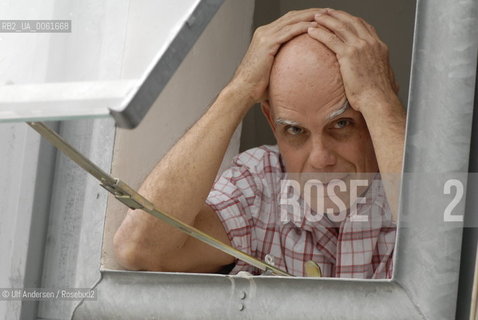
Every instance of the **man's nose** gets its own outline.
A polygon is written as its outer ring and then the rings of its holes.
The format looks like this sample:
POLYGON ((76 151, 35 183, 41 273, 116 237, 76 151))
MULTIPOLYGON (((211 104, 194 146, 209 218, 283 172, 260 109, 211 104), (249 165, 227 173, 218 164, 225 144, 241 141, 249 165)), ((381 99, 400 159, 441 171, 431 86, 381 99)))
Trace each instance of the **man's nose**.
POLYGON ((312 168, 316 170, 323 170, 328 168, 332 168, 336 163, 337 159, 336 155, 331 146, 325 139, 321 138, 316 138, 318 139, 313 139, 309 156, 309 163, 312 168))

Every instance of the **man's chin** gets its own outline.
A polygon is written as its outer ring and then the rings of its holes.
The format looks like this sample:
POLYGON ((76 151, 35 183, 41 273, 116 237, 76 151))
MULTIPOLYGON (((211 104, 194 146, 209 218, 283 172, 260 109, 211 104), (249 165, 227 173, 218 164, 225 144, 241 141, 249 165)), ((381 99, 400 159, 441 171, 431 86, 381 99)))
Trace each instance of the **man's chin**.
POLYGON ((319 199, 317 198, 305 199, 308 206, 314 211, 318 213, 332 213, 337 214, 343 211, 347 210, 351 207, 350 198, 350 194, 342 194, 340 195, 325 195, 319 199))

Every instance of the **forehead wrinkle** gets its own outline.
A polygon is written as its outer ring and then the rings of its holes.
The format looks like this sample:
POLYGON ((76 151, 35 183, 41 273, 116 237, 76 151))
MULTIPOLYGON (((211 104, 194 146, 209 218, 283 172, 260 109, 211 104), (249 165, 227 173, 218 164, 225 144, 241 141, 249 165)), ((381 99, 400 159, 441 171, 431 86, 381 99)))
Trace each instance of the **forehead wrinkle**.
POLYGON ((348 100, 346 99, 344 103, 340 108, 336 110, 331 112, 326 118, 326 120, 330 120, 341 115, 342 114, 350 107, 348 100))

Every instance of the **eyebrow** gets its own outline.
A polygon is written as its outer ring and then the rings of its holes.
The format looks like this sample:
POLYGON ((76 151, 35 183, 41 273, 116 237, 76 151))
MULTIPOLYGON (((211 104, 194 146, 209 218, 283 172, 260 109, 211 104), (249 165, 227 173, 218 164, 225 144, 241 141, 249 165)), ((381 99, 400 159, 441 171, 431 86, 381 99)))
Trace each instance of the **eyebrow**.
POLYGON ((283 118, 279 118, 275 120, 276 125, 293 126, 301 127, 302 125, 298 122, 290 120, 282 119, 283 118))
MULTIPOLYGON (((336 110, 331 112, 326 118, 326 120, 330 120, 341 115, 342 114, 350 107, 350 105, 347 99, 346 99, 344 103, 340 108, 336 110)), ((302 127, 302 124, 298 122, 281 118, 279 118, 275 120, 276 125, 293 126, 302 127)))
POLYGON ((326 120, 330 120, 344 113, 350 106, 350 105, 347 99, 346 99, 343 105, 338 109, 330 113, 326 118, 326 120))

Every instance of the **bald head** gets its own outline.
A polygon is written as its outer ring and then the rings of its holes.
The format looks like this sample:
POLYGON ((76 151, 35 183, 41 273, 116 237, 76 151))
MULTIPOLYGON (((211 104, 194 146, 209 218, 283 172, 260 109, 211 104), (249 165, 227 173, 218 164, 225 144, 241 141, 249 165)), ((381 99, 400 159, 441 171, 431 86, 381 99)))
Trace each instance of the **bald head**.
POLYGON ((319 103, 327 103, 328 96, 340 94, 339 91, 344 91, 338 62, 335 54, 322 44, 316 40, 312 39, 308 34, 303 34, 291 40, 283 45, 276 57, 272 69, 270 78, 269 95, 272 106, 277 102, 293 99, 300 97, 319 103))

